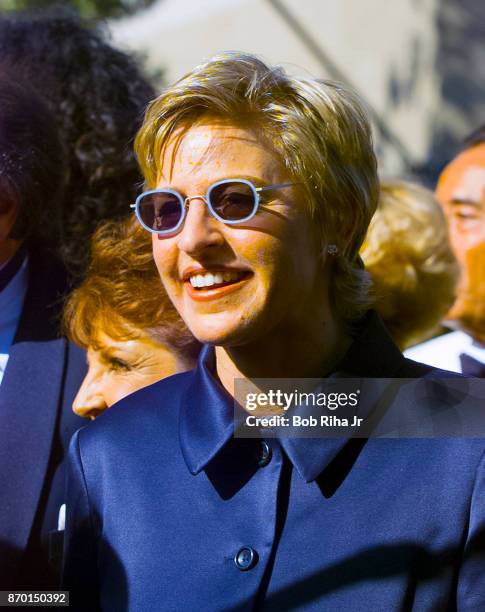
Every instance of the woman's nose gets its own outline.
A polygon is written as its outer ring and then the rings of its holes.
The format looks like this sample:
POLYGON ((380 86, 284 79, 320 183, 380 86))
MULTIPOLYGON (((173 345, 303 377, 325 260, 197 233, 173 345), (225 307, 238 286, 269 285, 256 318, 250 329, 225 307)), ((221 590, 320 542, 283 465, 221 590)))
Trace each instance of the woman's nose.
POLYGON ((204 199, 193 197, 187 204, 188 209, 178 243, 179 249, 192 256, 196 256, 209 248, 220 246, 224 243, 223 230, 220 222, 211 215, 204 199))
POLYGON ((73 410, 78 416, 91 419, 92 420, 107 409, 108 407, 105 401, 99 385, 96 381, 92 380, 88 373, 81 386, 75 398, 72 406, 73 410))

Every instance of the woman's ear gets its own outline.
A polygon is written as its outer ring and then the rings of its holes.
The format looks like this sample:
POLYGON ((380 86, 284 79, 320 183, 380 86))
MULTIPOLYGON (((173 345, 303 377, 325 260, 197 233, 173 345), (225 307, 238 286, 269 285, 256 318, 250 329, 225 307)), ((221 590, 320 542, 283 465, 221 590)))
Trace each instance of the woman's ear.
POLYGON ((0 263, 10 257, 16 250, 20 243, 10 238, 12 229, 18 216, 20 206, 17 197, 4 177, 0 177, 0 263))
MULTIPOLYGON (((18 197, 16 192, 8 178, 0 175, 0 215, 8 215, 13 213, 13 209, 17 209, 19 206, 18 197)), ((17 214, 17 211, 14 212, 17 214)))

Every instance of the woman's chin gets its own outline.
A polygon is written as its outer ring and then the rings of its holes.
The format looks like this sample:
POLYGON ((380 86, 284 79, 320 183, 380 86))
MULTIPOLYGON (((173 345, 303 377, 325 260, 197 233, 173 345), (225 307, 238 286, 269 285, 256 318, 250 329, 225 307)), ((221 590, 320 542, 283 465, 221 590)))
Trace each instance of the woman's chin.
POLYGON ((235 329, 215 330, 210 331, 206 329, 196 334, 196 330, 192 331, 193 335, 197 338, 197 340, 203 344, 209 344, 215 346, 227 347, 241 344, 242 340, 240 330, 235 329))
POLYGON ((240 315, 228 316, 228 313, 219 313, 205 316, 197 318, 197 321, 186 320, 186 323, 192 333, 198 341, 204 344, 227 347, 244 344, 250 342, 252 325, 250 325, 249 316, 240 315), (244 324, 245 318, 247 324, 244 324))

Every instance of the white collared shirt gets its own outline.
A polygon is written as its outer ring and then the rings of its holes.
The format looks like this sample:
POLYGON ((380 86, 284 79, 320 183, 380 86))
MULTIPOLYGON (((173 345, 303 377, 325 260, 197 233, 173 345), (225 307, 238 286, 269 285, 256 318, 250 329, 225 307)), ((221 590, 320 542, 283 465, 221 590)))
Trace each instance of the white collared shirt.
POLYGON ((460 355, 464 353, 472 357, 481 363, 485 363, 485 347, 478 345, 469 334, 461 331, 455 331, 437 337, 408 349, 403 353, 407 358, 430 365, 434 367, 450 371, 461 373, 462 371, 460 359, 460 355))
POLYGON ((15 335, 21 314, 28 283, 28 257, 26 257, 18 271, 8 284, 0 294, 0 386, 8 361, 10 348, 15 335))

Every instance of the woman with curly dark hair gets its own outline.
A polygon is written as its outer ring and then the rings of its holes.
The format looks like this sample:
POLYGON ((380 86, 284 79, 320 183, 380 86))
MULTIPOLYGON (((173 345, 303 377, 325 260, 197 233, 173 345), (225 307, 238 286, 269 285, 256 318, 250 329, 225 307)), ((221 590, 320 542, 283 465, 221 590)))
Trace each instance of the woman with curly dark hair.
POLYGON ((0 57, 18 73, 23 74, 32 86, 45 97, 56 116, 66 150, 68 169, 64 204, 59 211, 61 232, 59 251, 71 273, 82 273, 88 259, 89 239, 99 221, 123 216, 134 197, 140 177, 132 149, 133 136, 140 126, 147 103, 154 97, 154 90, 133 58, 109 45, 100 29, 84 22, 70 10, 56 9, 39 13, 12 13, 0 17, 0 57))

